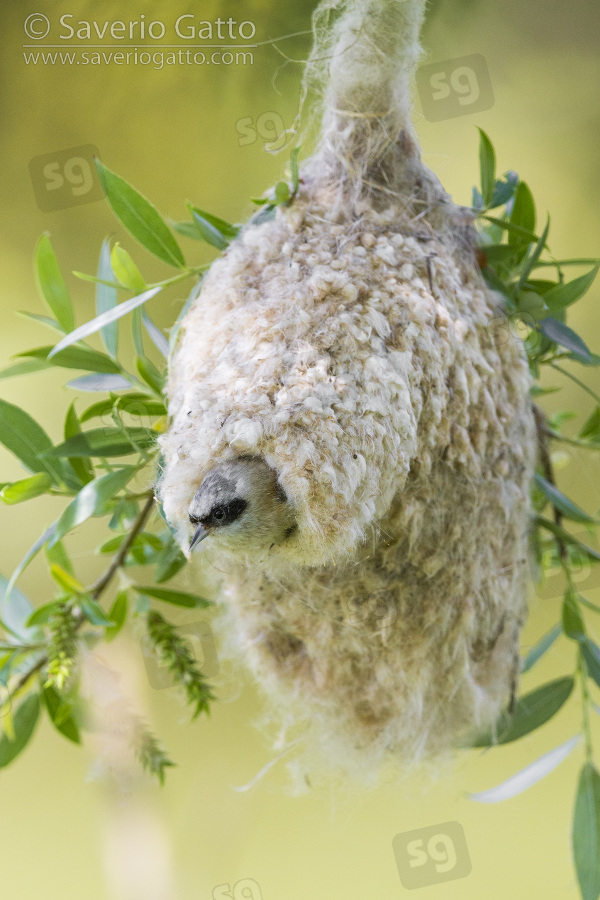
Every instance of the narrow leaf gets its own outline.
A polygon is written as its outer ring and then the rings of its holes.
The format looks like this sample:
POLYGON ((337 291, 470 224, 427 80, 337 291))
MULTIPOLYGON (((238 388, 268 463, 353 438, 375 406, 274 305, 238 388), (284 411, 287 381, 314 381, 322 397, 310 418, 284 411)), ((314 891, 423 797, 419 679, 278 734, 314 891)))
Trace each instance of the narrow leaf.
POLYGON ((81 741, 78 727, 72 715, 72 708, 70 704, 64 703, 57 691, 53 687, 49 686, 43 689, 42 694, 43 700, 50 719, 59 732, 68 739, 79 745, 81 741))
POLYGON ((487 134, 479 127, 480 138, 479 145, 480 179, 481 187, 481 194, 485 207, 490 205, 494 193, 496 160, 494 148, 487 134))
POLYGON ((227 248, 230 239, 227 237, 198 210, 192 207, 190 209, 195 224, 203 238, 207 243, 221 251, 227 248))
POLYGON ((51 356, 96 332, 142 305, 158 293, 162 289, 159 285, 125 301, 110 309, 71 332, 55 346, 51 354, 51 356))
POLYGON ((10 505, 22 502, 36 497, 48 492, 52 483, 48 474, 44 472, 37 474, 5 486, 0 492, 0 498, 5 503, 10 505))
POLYGON ((588 291, 595 279, 600 265, 596 265, 591 271, 569 282, 556 285, 545 294, 545 301, 550 310, 555 313, 565 309, 578 300, 588 291))
POLYGON ((93 375, 86 375, 69 381, 66 386, 72 389, 87 392, 101 392, 123 390, 131 388, 132 382, 122 375, 110 374, 97 374, 93 375))
POLYGON ((539 324, 539 329, 546 337, 580 357, 587 361, 591 360, 591 354, 589 349, 581 337, 574 331, 564 324, 551 317, 545 317, 539 324))
MULTIPOLYGON (((105 239, 102 245, 98 266, 97 274, 99 281, 96 286, 96 314, 100 315, 116 307, 118 302, 116 289, 100 282, 103 281, 114 281, 114 274, 111 267, 109 242, 105 239)), ((118 325, 116 321, 110 323, 100 330, 103 343, 111 357, 116 359, 118 348, 118 325)))
POLYGON ((562 627, 560 622, 547 632, 534 646, 527 654, 522 663, 521 672, 524 673, 530 670, 535 664, 547 651, 555 642, 562 632, 562 627))
POLYGON ((117 242, 112 249, 110 260, 112 271, 120 283, 136 293, 139 294, 146 290, 146 284, 138 268, 129 254, 117 242))
MULTIPOLYGON (((535 203, 532 194, 528 186, 525 182, 520 182, 516 190, 514 202, 510 218, 510 223, 513 227, 509 232, 508 238, 509 244, 516 245, 523 244, 523 240, 513 228, 519 228, 530 234, 534 233, 536 224, 535 203)), ((536 243, 539 238, 535 238, 536 243)))
POLYGON ((134 585, 135 590, 149 597, 178 606, 190 608, 205 608, 213 603, 197 595, 168 589, 163 589, 152 587, 134 585))
POLYGON ((169 349, 169 342, 163 333, 154 323, 144 310, 142 314, 143 323, 151 339, 155 346, 164 357, 168 359, 169 349))
POLYGON ((178 245, 166 224, 154 206, 128 183, 106 167, 97 159, 96 166, 102 186, 109 203, 115 214, 136 239, 149 251, 170 265, 180 268, 185 266, 183 255, 178 245))
POLYGON ((469 799, 479 802, 493 803, 514 797, 541 780, 553 771, 563 761, 568 757, 580 740, 580 736, 576 735, 564 743, 545 754, 500 784, 482 792, 468 794, 469 799))
POLYGON ((136 467, 129 466, 101 476, 86 484, 66 508, 59 519, 50 543, 54 544, 68 532, 88 519, 102 509, 106 501, 123 489, 136 472, 136 467))
POLYGON ((554 680, 532 691, 519 699, 516 704, 513 713, 509 715, 503 714, 497 724, 497 736, 495 740, 493 733, 488 733, 477 740, 472 746, 479 747, 508 743, 518 739, 536 729, 554 716, 567 700, 573 689, 574 679, 570 676, 554 680))
POLYGON ((17 354, 20 357, 28 357, 45 361, 54 366, 78 369, 101 373, 120 373, 121 367, 108 356, 100 352, 86 348, 72 346, 58 352, 51 346, 44 346, 17 354))
POLYGON ((41 426, 36 423, 31 416, 22 409, 3 400, 0 400, 0 442, 19 459, 32 472, 46 472, 55 484, 60 484, 63 479, 63 472, 60 464, 55 461, 41 455, 45 451, 52 448, 52 442, 41 426))
POLYGON ((156 436, 149 429, 136 427, 120 429, 107 427, 86 431, 69 439, 48 452, 49 456, 80 457, 115 457, 135 453, 152 446, 156 440, 156 436))
POLYGON ((118 634, 121 630, 127 618, 128 604, 128 595, 126 590, 123 590, 118 593, 110 610, 108 616, 114 624, 106 628, 104 635, 105 641, 112 641, 118 634))
POLYGON ((41 293, 52 313, 65 331, 71 331, 74 326, 74 317, 71 303, 67 288, 61 273, 47 233, 39 238, 35 252, 35 267, 37 283, 41 293))
POLYGON ((578 522, 591 523, 598 523, 599 520, 583 511, 556 487, 536 472, 534 478, 535 482, 549 501, 564 517, 578 522))
POLYGON ((27 744, 32 736, 38 720, 40 708, 39 698, 37 694, 30 694, 19 706, 13 718, 14 732, 14 740, 9 740, 5 732, 0 740, 0 768, 4 767, 14 760, 27 744))
POLYGON ((592 762, 586 762, 581 771, 577 789, 572 830, 572 842, 575 867, 581 892, 582 900, 597 900, 600 893, 600 776, 592 762))

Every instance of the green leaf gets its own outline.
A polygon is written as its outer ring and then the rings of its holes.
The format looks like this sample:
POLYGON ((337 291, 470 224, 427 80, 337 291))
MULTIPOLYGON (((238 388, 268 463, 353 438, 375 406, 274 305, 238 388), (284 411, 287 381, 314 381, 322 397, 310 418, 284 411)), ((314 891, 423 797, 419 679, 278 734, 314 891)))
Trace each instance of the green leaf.
POLYGON ((169 542, 159 555, 156 561, 155 580, 158 584, 163 583, 169 580, 186 565, 187 559, 173 539, 171 538, 169 542))
POLYGON ((80 598, 79 602, 86 619, 93 625, 111 627, 116 623, 107 615, 98 602, 89 596, 84 595, 80 598))
POLYGON ((74 315, 68 291, 60 270, 47 233, 39 238, 35 252, 35 267, 37 284, 43 297, 57 320, 65 331, 71 331, 74 326, 74 315))
POLYGON ((150 417, 166 415, 167 411, 164 403, 149 397, 146 393, 132 392, 119 398, 115 396, 98 402, 89 407, 82 414, 80 420, 83 423, 93 418, 109 414, 115 406, 121 412, 134 416, 146 416, 150 417))
POLYGON ((534 478, 535 482, 549 501, 564 517, 578 522, 591 523, 598 523, 599 520, 588 514, 583 511, 557 488, 536 472, 534 478))
POLYGON ((118 218, 143 247, 165 262, 177 268, 185 267, 185 263, 181 250, 166 224, 154 206, 122 178, 104 166, 100 161, 96 159, 96 166, 101 184, 110 205, 118 218))
POLYGON ((33 734, 39 716, 40 706, 38 694, 31 694, 20 704, 13 717, 13 723, 15 739, 10 741, 5 732, 0 740, 0 768, 4 767, 11 763, 26 746, 33 734))
POLYGON ((138 452, 137 448, 147 449, 155 444, 157 435, 148 429, 136 427, 120 429, 107 427, 86 431, 69 439, 48 452, 48 456, 73 457, 117 457, 138 452))
POLYGON ((286 204, 290 201, 291 197, 288 183, 284 181, 279 181, 275 184, 274 191, 275 203, 278 205, 282 205, 286 204))
POLYGON ((48 473, 42 472, 5 486, 0 492, 0 498, 5 503, 10 505, 22 502, 36 497, 48 492, 52 483, 48 473))
POLYGON ((562 633, 562 624, 557 624, 545 634, 540 639, 530 650, 527 654, 522 663, 521 670, 523 674, 531 669, 535 664, 550 648, 562 633))
POLYGON ((551 317, 545 317, 539 324, 539 329, 546 337, 580 357, 587 361, 591 360, 591 353, 582 338, 566 325, 551 317))
POLYGON ((564 633, 570 638, 578 640, 585 635, 585 627, 579 606, 578 597, 573 591, 567 590, 564 596, 562 608, 562 625, 564 633))
POLYGON ((574 861, 581 894, 583 900, 597 900, 600 893, 600 776, 592 762, 587 761, 581 771, 577 789, 572 830, 572 841, 574 861))
POLYGON ((508 743, 518 739, 538 728, 556 714, 571 694, 574 684, 574 677, 568 676, 551 681, 521 697, 517 702, 511 715, 504 713, 500 718, 497 724, 497 737, 494 741, 494 733, 488 733, 477 740, 472 746, 481 747, 508 743))
POLYGON ((146 356, 138 356, 136 360, 136 366, 138 373, 143 380, 157 395, 162 397, 164 384, 163 377, 154 364, 146 356))
POLYGON ((33 627, 47 623, 51 617, 61 604, 62 601, 56 600, 42 605, 33 611, 26 622, 26 627, 33 627))
MULTIPOLYGON (((518 228, 522 229, 531 236, 535 230, 536 219, 535 208, 535 203, 531 192, 527 184, 521 181, 516 190, 512 211, 510 217, 510 223, 513 228, 509 232, 508 239, 510 244, 517 246, 523 245, 524 241, 513 229, 518 228)), ((530 237, 525 242, 529 243, 530 237)), ((535 238, 536 243, 539 238, 535 238)))
POLYGON ((561 527, 552 521, 540 516, 536 516, 536 523, 541 527, 549 531, 567 543, 577 548, 586 556, 590 559, 597 562, 600 561, 600 554, 592 548, 585 544, 561 527))
POLYGON ((33 359, 13 364, 0 371, 0 379, 3 379, 33 373, 49 368, 51 364, 39 360, 33 359))
POLYGON ((204 241, 217 249, 221 251, 227 248, 231 239, 224 235, 219 228, 214 225, 206 216, 204 213, 191 206, 189 206, 195 224, 204 241))
POLYGON ((68 596, 75 594, 76 595, 83 594, 85 591, 83 584, 71 574, 63 569, 57 562, 50 565, 50 574, 61 588, 66 592, 68 596))
MULTIPOLYGON (((115 277, 111 265, 111 255, 109 243, 105 238, 102 244, 97 273, 99 281, 96 286, 96 313, 100 315, 116 307, 118 302, 116 289, 100 282, 103 281, 113 281, 115 277)), ((116 359, 118 348, 118 325, 116 321, 110 323, 101 329, 101 338, 110 356, 116 359)))
POLYGON ((54 484, 62 483, 64 474, 61 464, 42 455, 46 451, 52 449, 52 442, 46 433, 29 414, 19 407, 0 399, 0 442, 19 459, 32 473, 45 472, 49 475, 54 484))
POLYGON ((110 260, 112 270, 119 282, 137 294, 139 294, 146 290, 146 284, 138 268, 129 254, 117 242, 112 249, 110 260))
MULTIPOLYGON (((588 674, 599 687, 600 685, 600 649, 591 639, 584 635, 580 638, 579 643, 588 674)), ((598 613, 600 610, 596 609, 598 613)))
POLYGON ((133 585, 136 591, 149 597, 163 601, 177 606, 189 608, 205 608, 213 603, 197 595, 168 589, 161 589, 152 587, 133 585))
POLYGON ((548 308, 544 300, 543 296, 534 291, 524 289, 519 291, 518 296, 518 309, 519 313, 526 313, 528 317, 532 317, 536 319, 542 319, 547 312, 548 308))
POLYGON ((121 630, 127 618, 128 604, 128 595, 126 590, 121 590, 117 595, 109 612, 109 618, 115 624, 105 629, 104 638, 107 641, 112 641, 118 634, 121 630))
POLYGON ((505 204, 513 197, 519 182, 519 178, 516 172, 509 171, 505 174, 504 181, 497 179, 491 201, 489 205, 491 209, 505 204))
MULTIPOLYGON (((77 457, 69 458, 69 463, 83 486, 88 483, 94 478, 94 470, 88 459, 77 457)), ((70 406, 66 416, 64 428, 64 436, 67 440, 77 435, 83 433, 80 424, 73 401, 70 406)))
POLYGON ((55 349, 51 346, 45 346, 18 353, 16 357, 28 357, 45 361, 54 366, 78 369, 102 373, 120 373, 121 367, 106 355, 100 352, 86 348, 73 346, 58 352, 51 352, 55 349))
POLYGON ((132 381, 123 376, 115 374, 90 374, 72 380, 66 383, 66 387, 85 392, 113 392, 119 390, 129 390, 132 386, 132 381))
POLYGON ((65 703, 57 692, 51 685, 43 688, 42 695, 46 709, 50 719, 59 732, 64 736, 78 745, 81 741, 78 727, 73 717, 71 704, 65 703))
POLYGON ((102 510, 106 502, 126 486, 137 470, 132 465, 101 476, 86 484, 66 508, 60 517, 50 542, 51 546, 58 541, 68 532, 102 510))
POLYGON ((550 225, 550 217, 548 216, 545 228, 530 256, 526 259, 520 275, 518 284, 520 288, 526 281, 528 276, 537 263, 546 245, 546 241, 548 236, 550 225))
POLYGON ((481 194, 485 207, 489 206, 492 200, 496 180, 495 176, 496 160, 494 148, 487 134, 479 127, 480 138, 479 145, 480 179, 481 187, 481 194))
POLYGON ((142 313, 142 318, 144 326, 154 345, 164 358, 168 358, 169 352, 169 342, 161 330, 156 326, 145 310, 142 313))
POLYGON ((27 597, 17 588, 11 585, 4 576, 0 574, 0 616, 3 627, 20 640, 26 641, 33 637, 34 633, 27 623, 33 609, 32 605, 27 597))
POLYGON ((600 442, 600 406, 598 406, 584 424, 579 434, 579 438, 589 440, 592 442, 600 442))
POLYGON ((588 291, 595 279, 600 265, 596 265, 591 271, 569 282, 556 285, 545 294, 545 300, 547 305, 552 312, 556 312, 565 309, 578 300, 588 291))
POLYGON ((61 325, 61 324, 54 319, 46 316, 37 314, 22 310, 18 310, 16 314, 27 319, 43 325, 53 330, 63 334, 65 333, 65 329, 61 325))
POLYGON ((71 332, 54 347, 51 356, 98 331, 137 308, 157 294, 161 290, 161 286, 156 286, 146 291, 120 303, 71 332))
MULTIPOLYGON (((19 596, 20 592, 15 589, 16 582, 25 569, 52 535, 56 526, 56 522, 49 526, 30 548, 21 560, 13 572, 10 579, 6 585, 3 596, 3 603, 8 604, 10 599, 10 604, 13 604, 13 595, 19 596)), ((0 586, 6 580, 0 575, 0 586)), ((27 600, 30 612, 33 609, 27 600)))

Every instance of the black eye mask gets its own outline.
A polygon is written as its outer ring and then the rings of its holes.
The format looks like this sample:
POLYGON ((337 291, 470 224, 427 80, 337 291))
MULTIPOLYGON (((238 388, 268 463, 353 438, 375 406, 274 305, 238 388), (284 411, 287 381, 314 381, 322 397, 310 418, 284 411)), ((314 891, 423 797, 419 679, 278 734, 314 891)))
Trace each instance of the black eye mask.
POLYGON ((228 525, 235 521, 243 512, 247 507, 247 501, 237 498, 226 504, 214 506, 208 515, 201 518, 190 516, 190 522, 193 524, 201 524, 207 527, 221 526, 228 525))

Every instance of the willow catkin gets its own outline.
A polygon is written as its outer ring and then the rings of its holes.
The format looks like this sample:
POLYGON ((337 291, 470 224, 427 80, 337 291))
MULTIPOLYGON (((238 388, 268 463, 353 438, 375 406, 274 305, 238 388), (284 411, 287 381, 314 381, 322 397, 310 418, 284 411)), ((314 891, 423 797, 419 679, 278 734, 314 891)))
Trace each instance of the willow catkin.
POLYGON ((320 762, 371 781, 389 757, 407 764, 441 754, 457 741, 492 723, 514 688, 518 670, 518 633, 526 614, 528 498, 535 444, 528 369, 522 350, 501 325, 500 299, 485 287, 475 260, 469 215, 453 204, 433 174, 422 165, 409 121, 411 79, 419 54, 418 36, 424 9, 423 0, 326 0, 315 13, 315 47, 307 68, 307 83, 322 94, 321 135, 316 153, 304 164, 298 196, 271 221, 247 225, 207 274, 200 295, 186 315, 168 379, 170 430, 161 440, 165 463, 158 491, 183 548, 189 543, 188 506, 205 475, 217 462, 249 454, 261 457, 276 472, 299 525, 290 538, 259 557, 212 551, 207 540, 201 555, 221 580, 229 640, 243 656, 267 696, 269 708, 320 762))

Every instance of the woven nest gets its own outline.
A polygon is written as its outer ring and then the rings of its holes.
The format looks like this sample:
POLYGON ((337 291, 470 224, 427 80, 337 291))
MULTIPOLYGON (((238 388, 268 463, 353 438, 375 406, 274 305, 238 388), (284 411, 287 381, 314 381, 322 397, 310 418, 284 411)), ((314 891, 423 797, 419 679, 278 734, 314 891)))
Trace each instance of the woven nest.
POLYGON ((528 496, 535 456, 535 431, 529 396, 530 378, 521 345, 508 334, 498 297, 485 287, 476 263, 468 215, 451 202, 433 175, 421 165, 412 134, 404 127, 386 153, 362 168, 360 191, 332 151, 330 138, 304 169, 300 190, 291 207, 279 207, 274 220, 247 226, 207 274, 199 297, 185 318, 180 342, 172 360, 168 392, 172 427, 161 440, 165 463, 159 489, 166 513, 185 548, 189 543, 188 505, 206 474, 220 461, 247 455, 262 457, 275 472, 299 526, 289 539, 261 555, 218 553, 203 543, 203 565, 220 576, 229 643, 246 661, 269 699, 269 708, 323 763, 370 778, 390 756, 409 762, 433 757, 494 721, 515 688, 518 670, 518 633, 526 615, 528 496))

